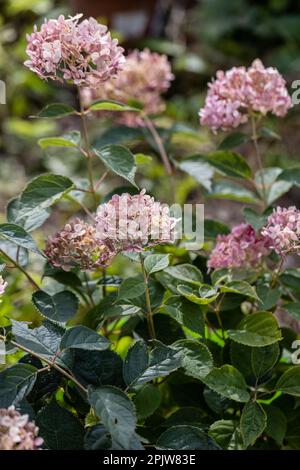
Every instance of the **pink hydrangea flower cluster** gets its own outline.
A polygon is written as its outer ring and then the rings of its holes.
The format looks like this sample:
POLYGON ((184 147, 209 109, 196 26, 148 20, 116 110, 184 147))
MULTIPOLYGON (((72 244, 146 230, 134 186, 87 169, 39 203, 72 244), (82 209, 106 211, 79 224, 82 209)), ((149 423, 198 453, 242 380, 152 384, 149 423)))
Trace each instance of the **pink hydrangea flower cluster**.
POLYGON ((110 201, 99 206, 97 211, 96 220, 96 227, 98 235, 107 245, 113 244, 115 250, 120 251, 133 251, 140 252, 146 247, 153 246, 163 243, 170 243, 174 241, 175 231, 176 219, 170 216, 170 211, 169 207, 154 200, 154 198, 146 194, 146 190, 142 190, 139 194, 133 196, 127 193, 120 195, 114 195, 110 201))
POLYGON ((232 229, 228 235, 218 235, 216 245, 211 254, 208 261, 208 266, 209 270, 223 268, 237 268, 241 267, 246 268, 257 267, 262 261, 264 257, 268 255, 270 251, 269 240, 260 235, 257 235, 253 227, 249 224, 240 224, 232 229))
POLYGON ((46 244, 45 253, 50 263, 57 268, 61 268, 66 271, 77 267, 84 271, 98 267, 107 265, 111 259, 116 254, 113 250, 108 248, 107 244, 102 243, 98 236, 94 226, 84 222, 78 218, 66 224, 63 229, 58 232, 53 236, 49 237, 46 244))
POLYGON ((226 72, 222 71, 218 71, 216 75, 216 79, 209 83, 209 88, 204 107, 199 111, 201 125, 207 125, 215 132, 220 129, 227 131, 247 122, 251 113, 258 113, 265 115, 269 112, 282 118, 292 106, 292 102, 287 90, 285 81, 278 71, 278 70, 272 67, 265 68, 260 60, 256 59, 248 69, 244 67, 234 67, 226 72))
POLYGON ((16 411, 14 406, 12 406, 7 409, 0 409, 0 450, 40 450, 38 449, 43 443, 43 439, 38 436, 39 428, 32 422, 30 422, 27 414, 22 415, 16 411))
POLYGON ((7 281, 6 283, 1 275, 0 277, 0 295, 2 295, 4 293, 7 286, 7 281))
POLYGON ((28 45, 26 51, 30 59, 26 61, 25 65, 38 74, 42 79, 69 80, 78 86, 97 87, 104 81, 109 79, 119 71, 125 61, 122 48, 118 46, 117 40, 112 38, 106 26, 100 24, 93 18, 86 19, 80 22, 81 14, 67 18, 62 15, 57 19, 45 20, 40 29, 35 26, 33 33, 27 36, 28 45))
POLYGON ((287 208, 277 207, 269 217, 267 224, 262 230, 262 235, 270 240, 270 246, 280 255, 284 255, 288 253, 295 252, 300 253, 300 245, 299 241, 300 237, 300 211, 294 206, 287 208))
MULTIPOLYGON (((82 89, 82 94, 84 105, 89 105, 92 101, 100 99, 107 99, 125 103, 132 101, 139 101, 143 106, 144 112, 149 115, 159 113, 163 111, 165 106, 161 96, 170 86, 170 84, 174 77, 171 70, 171 66, 166 56, 154 53, 147 49, 141 51, 135 50, 128 54, 123 70, 116 77, 107 81, 96 89, 82 89)), ((130 126, 136 126, 143 125, 143 121, 137 113, 133 112, 121 112, 118 117, 118 121, 130 126)))

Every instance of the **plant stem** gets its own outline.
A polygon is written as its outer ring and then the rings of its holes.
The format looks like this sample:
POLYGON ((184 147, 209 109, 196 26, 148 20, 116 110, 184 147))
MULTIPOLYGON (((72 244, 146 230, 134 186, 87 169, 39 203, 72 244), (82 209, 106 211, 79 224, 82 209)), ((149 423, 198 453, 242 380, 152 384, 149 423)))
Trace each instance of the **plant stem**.
POLYGON ((284 259, 282 256, 281 259, 277 269, 275 271, 274 276, 271 282, 271 286, 272 288, 276 286, 277 282, 281 272, 284 263, 284 259))
POLYGON ((172 168, 168 157, 161 139, 155 127, 152 122, 148 117, 147 115, 143 113, 142 115, 145 123, 154 140, 155 144, 156 144, 162 159, 163 163, 168 174, 171 175, 173 174, 172 168))
POLYGON ((13 266, 20 270, 27 278, 30 283, 34 288, 35 289, 39 290, 40 288, 39 286, 25 269, 16 261, 8 255, 2 250, 0 248, 0 253, 6 258, 10 261, 9 262, 13 264, 13 266))
MULTIPOLYGON (((26 347, 21 345, 13 340, 9 342, 14 346, 31 355, 45 362, 50 367, 52 367, 58 371, 67 378, 75 383, 83 392, 87 393, 87 389, 79 382, 78 382, 76 378, 61 367, 54 362, 43 357, 26 347)), ((0 340, 1 339, 6 342, 6 338, 4 336, 0 336, 0 340)))
POLYGON ((86 272, 84 272, 84 276, 85 280, 87 293, 90 300, 90 302, 93 308, 94 306, 95 308, 95 305, 92 294, 89 284, 89 280, 88 276, 86 272))
POLYGON ((147 320, 150 337, 153 339, 156 339, 155 326, 154 328, 153 315, 151 305, 150 294, 148 282, 148 277, 145 269, 144 262, 141 252, 140 255, 140 259, 145 286, 146 290, 145 291, 147 310, 147 320))
POLYGON ((92 193, 95 205, 96 207, 97 205, 97 199, 95 191, 93 175, 92 156, 90 149, 89 139, 88 134, 87 120, 81 95, 80 90, 78 86, 78 91, 80 107, 80 114, 82 125, 82 129, 83 137, 85 145, 85 149, 87 157, 87 161, 88 175, 90 186, 90 192, 92 193))
POLYGON ((262 191, 262 197, 264 205, 264 208, 267 207, 267 194, 265 180, 263 171, 264 171, 262 160, 258 143, 258 137, 257 133, 256 120, 254 116, 251 116, 252 138, 253 144, 254 146, 257 163, 259 170, 261 179, 262 191))

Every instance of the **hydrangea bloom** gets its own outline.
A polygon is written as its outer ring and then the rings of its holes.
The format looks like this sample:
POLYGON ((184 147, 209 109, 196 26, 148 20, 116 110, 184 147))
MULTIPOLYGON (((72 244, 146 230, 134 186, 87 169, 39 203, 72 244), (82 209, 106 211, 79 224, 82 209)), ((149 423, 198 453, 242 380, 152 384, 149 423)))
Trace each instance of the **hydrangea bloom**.
POLYGON ((106 243, 113 243, 116 251, 133 251, 140 252, 143 248, 163 243, 169 243, 174 241, 175 231, 176 219, 170 216, 170 212, 169 207, 155 201, 154 198, 146 194, 145 190, 142 190, 140 194, 131 196, 128 192, 121 195, 114 195, 110 201, 98 207, 96 218, 96 226, 99 237, 106 243))
POLYGON ((300 224, 300 211, 294 206, 287 208, 277 207, 269 217, 267 225, 262 230, 262 235, 270 240, 270 245, 278 254, 283 255, 290 252, 299 252, 300 224))
POLYGON ((255 267, 261 263, 263 257, 268 255, 269 251, 269 240, 257 235, 253 227, 248 224, 240 224, 232 229, 228 235, 219 235, 217 238, 217 243, 209 258, 208 265, 208 269, 231 268, 236 268, 241 267, 246 268, 255 267))
MULTIPOLYGON (((97 99, 108 99, 126 103, 132 100, 142 103, 146 114, 156 114, 164 110, 164 103, 160 95, 170 87, 170 83, 174 77, 172 73, 170 64, 166 56, 154 53, 146 49, 142 51, 135 50, 128 54, 124 68, 116 77, 107 81, 96 89, 82 89, 83 102, 87 105, 97 99)), ((119 119, 127 125, 132 126, 143 125, 143 121, 137 113, 130 112, 120 113, 119 119)))
POLYGON ((22 415, 16 411, 14 406, 12 406, 7 409, 0 409, 0 450, 37 450, 43 444, 43 440, 38 434, 39 429, 34 423, 29 421, 28 415, 22 415))
POLYGON ((81 14, 66 19, 62 14, 58 19, 45 20, 40 29, 35 26, 32 34, 27 36, 28 45, 26 51, 31 60, 26 60, 25 65, 38 74, 43 79, 64 80, 70 80, 76 85, 81 86, 96 87, 116 74, 120 69, 125 60, 122 48, 118 46, 117 40, 111 38, 106 26, 100 24, 93 18, 86 19, 80 22, 81 14))
POLYGON ((0 294, 1 296, 4 292, 7 286, 7 281, 6 283, 2 277, 1 275, 0 277, 0 294))
POLYGON ((77 267, 83 270, 87 270, 95 268, 99 266, 105 266, 111 259, 115 253, 100 241, 97 235, 95 227, 84 222, 77 218, 64 226, 64 228, 53 236, 48 238, 46 246, 45 253, 52 265, 67 271, 73 268, 77 267))
POLYGON ((247 70, 245 67, 234 67, 226 72, 222 71, 217 72, 216 79, 209 83, 209 90, 206 98, 205 105, 199 112, 201 125, 208 125, 215 133, 218 129, 227 130, 234 128, 248 121, 249 113, 258 112, 265 115, 269 112, 281 117, 285 115, 290 107, 292 106, 292 102, 287 90, 285 81, 278 71, 278 70, 272 67, 265 68, 261 61, 257 58, 247 70))

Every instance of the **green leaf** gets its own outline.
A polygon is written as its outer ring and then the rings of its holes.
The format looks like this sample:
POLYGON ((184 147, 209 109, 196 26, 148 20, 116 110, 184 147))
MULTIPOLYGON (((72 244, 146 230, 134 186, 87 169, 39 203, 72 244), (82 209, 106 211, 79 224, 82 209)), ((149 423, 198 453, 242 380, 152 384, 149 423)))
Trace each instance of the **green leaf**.
POLYGON ((79 325, 71 328, 66 331, 61 340, 60 347, 61 350, 72 349, 96 350, 100 351, 103 350, 108 349, 110 345, 110 341, 105 338, 106 337, 101 336, 96 332, 85 326, 79 325))
POLYGON ((242 295, 256 300, 260 300, 256 292, 255 287, 252 286, 248 283, 244 281, 232 281, 221 287, 220 289, 222 293, 234 293, 242 295))
POLYGON ((210 422, 210 418, 205 411, 201 408, 189 406, 187 407, 183 407, 178 409, 169 416, 161 425, 168 428, 173 426, 182 425, 190 425, 205 429, 207 428, 207 424, 210 422))
POLYGON ((267 416, 267 421, 266 434, 275 440, 280 447, 283 443, 283 440, 285 436, 287 428, 287 420, 284 414, 280 409, 275 406, 271 405, 264 406, 264 410, 267 416))
POLYGON ((110 386, 106 386, 95 389, 90 389, 88 393, 88 399, 95 412, 107 430, 111 435, 114 441, 120 445, 123 449, 130 449, 130 443, 135 434, 136 419, 134 406, 132 402, 122 390, 110 386))
POLYGON ((284 304, 283 308, 297 321, 300 321, 300 302, 292 302, 284 304))
POLYGON ((211 187, 211 182, 214 174, 214 170, 209 164, 205 162, 200 160, 198 156, 191 156, 193 157, 186 158, 179 162, 174 162, 178 168, 191 176, 200 184, 207 190, 210 191, 211 187))
POLYGON ((39 434, 44 440, 46 448, 52 450, 79 450, 83 449, 84 429, 79 420, 68 410, 58 405, 54 399, 39 412, 37 416, 37 424, 39 428, 39 434))
POLYGON ((227 449, 229 445, 232 440, 234 433, 237 427, 237 423, 232 420, 218 420, 213 423, 210 427, 208 433, 211 438, 224 449, 227 449))
POLYGON ((134 398, 134 403, 136 408, 138 419, 144 420, 150 416, 159 408, 162 398, 158 387, 156 387, 152 384, 145 384, 137 393, 134 398))
POLYGON ((240 323, 235 330, 228 330, 228 336, 233 340, 244 345, 254 347, 261 347, 270 345, 279 341, 282 339, 281 333, 276 319, 271 312, 257 312, 245 317, 240 323))
POLYGON ((263 137, 277 140, 281 140, 281 138, 279 134, 278 134, 273 130, 269 128, 263 127, 259 129, 258 134, 259 136, 263 137))
POLYGON ((110 100, 99 100, 95 102, 87 109, 90 111, 116 111, 121 112, 123 111, 128 112, 126 111, 140 112, 140 109, 116 101, 110 100))
POLYGON ((299 166, 294 168, 289 168, 282 171, 279 175, 277 179, 278 180, 287 182, 298 187, 300 186, 300 170, 299 166))
POLYGON ((240 424, 242 436, 246 447, 254 444, 258 437, 262 434, 266 427, 267 423, 267 417, 265 412, 260 404, 256 402, 250 401, 244 407, 242 412, 240 424))
POLYGON ((93 149, 95 153, 101 160, 108 169, 130 182, 133 186, 137 187, 134 178, 135 178, 136 166, 134 156, 130 150, 125 147, 121 145, 108 145, 100 148, 94 147, 93 149))
POLYGON ((212 184, 211 191, 205 196, 216 199, 227 199, 235 201, 253 204, 258 204, 259 202, 258 198, 253 192, 239 184, 234 182, 228 181, 217 181, 212 184))
POLYGON ((7 408, 20 402, 29 394, 32 389, 36 379, 37 375, 37 369, 27 364, 17 364, 3 370, 0 374, 0 408, 7 408))
POLYGON ((299 397, 300 395, 300 365, 296 365, 298 366, 292 366, 286 371, 284 373, 279 379, 275 386, 275 389, 283 392, 293 396, 299 397))
POLYGON ((239 132, 234 132, 236 133, 232 133, 225 137, 225 138, 221 143, 218 148, 220 149, 218 150, 230 150, 248 141, 249 141, 249 137, 247 134, 239 132))
POLYGON ((78 309, 79 305, 79 301, 77 297, 71 292, 67 291, 63 291, 53 295, 51 295, 41 290, 34 292, 32 299, 35 306, 42 315, 48 319, 52 321, 60 323, 64 323, 74 317, 78 309))
POLYGON ((203 276, 200 270, 195 266, 191 264, 183 264, 172 266, 170 266, 164 271, 168 274, 178 280, 186 282, 186 283, 198 286, 201 286, 203 282, 203 276))
POLYGON ((267 202, 269 206, 280 197, 286 193, 292 187, 293 183, 289 181, 281 180, 280 176, 282 172, 282 169, 276 167, 272 167, 263 169, 263 173, 260 169, 255 176, 255 182, 259 192, 263 197, 263 181, 264 179, 264 184, 267 189, 266 193, 267 197, 267 202))
POLYGON ((73 183, 70 179, 63 176, 48 173, 37 177, 30 182, 20 196, 20 218, 28 217, 35 210, 44 210, 50 207, 65 195, 69 191, 73 188, 73 183))
POLYGON ((76 110, 72 107, 68 105, 59 103, 54 103, 48 105, 44 108, 38 113, 37 117, 42 118, 52 118, 56 119, 71 115, 76 113, 76 110))
POLYGON ((223 396, 232 400, 239 402, 247 402, 250 398, 247 388, 246 382, 241 374, 237 369, 230 365, 223 365, 222 367, 213 369, 206 377, 202 378, 202 381, 210 388, 214 391, 223 396))
POLYGON ((177 289, 179 293, 191 302, 192 302, 199 305, 207 305, 215 301, 219 294, 211 287, 210 291, 208 291, 209 295, 206 295, 201 297, 201 293, 200 290, 193 289, 192 287, 185 285, 178 285, 177 289))
POLYGON ((78 148, 78 145, 80 141, 80 133, 77 131, 73 131, 72 133, 64 135, 60 137, 50 137, 39 139, 38 142, 39 146, 43 149, 50 147, 63 147, 78 148))
POLYGON ((185 374, 192 377, 200 380, 206 376, 213 368, 213 359, 212 355, 207 347, 203 344, 198 341, 190 340, 180 340, 173 344, 174 347, 180 350, 182 355, 181 362, 181 366, 183 367, 185 374))
POLYGON ((247 223, 248 223, 253 226, 254 230, 259 230, 265 225, 266 225, 269 214, 268 212, 261 215, 256 213, 253 209, 249 208, 244 208, 243 213, 247 223))
POLYGON ((148 275, 149 275, 162 270, 166 268, 169 264, 169 257, 168 253, 167 255, 153 254, 155 255, 148 255, 145 260, 144 263, 145 268, 148 275))
POLYGON ((119 289, 118 296, 118 301, 122 299, 132 299, 141 296, 145 291, 145 283, 142 277, 141 276, 138 276, 130 278, 124 280, 121 285, 119 289))
POLYGON ((258 308, 261 310, 265 311, 269 310, 277 305, 277 303, 281 296, 281 291, 277 288, 272 289, 268 284, 264 285, 258 285, 256 289, 259 297, 261 299, 258 304, 258 308))
POLYGON ((0 239, 3 239, 13 243, 18 246, 29 250, 36 253, 41 254, 40 250, 36 246, 35 242, 29 233, 27 233, 25 229, 20 226, 13 224, 7 223, 3 223, 5 224, 0 224, 0 239))
POLYGON ((280 353, 280 349, 278 343, 276 343, 260 348, 252 348, 251 355, 251 359, 252 369, 256 377, 259 378, 261 377, 274 367, 279 357, 280 353))
POLYGON ((10 223, 14 223, 24 228, 28 232, 35 230, 41 226, 47 220, 50 215, 50 211, 48 209, 34 210, 32 211, 24 217, 21 216, 20 212, 22 208, 20 201, 20 196, 9 201, 7 208, 7 221, 10 223))
POLYGON ((134 154, 135 161, 136 165, 143 165, 151 163, 153 159, 151 156, 141 153, 136 153, 138 154, 134 154))
POLYGON ((212 439, 200 429, 196 427, 187 425, 181 425, 172 427, 165 431, 158 439, 156 445, 159 449, 192 450, 219 450, 221 449, 216 442, 212 439))
POLYGON ((61 329, 49 322, 47 322, 41 326, 36 328, 30 329, 27 322, 23 322, 11 320, 12 326, 12 332, 16 340, 20 345, 25 347, 45 358, 49 360, 55 356, 59 349, 62 333, 61 329))
POLYGON ((204 336, 205 326, 204 315, 202 312, 200 307, 184 298, 177 296, 172 296, 166 300, 162 308, 166 312, 170 315, 181 325, 189 329, 194 332, 204 336))
POLYGON ((218 221, 210 219, 205 219, 204 224, 204 235, 205 239, 214 239, 220 234, 225 234, 223 235, 229 234, 230 230, 228 226, 218 221))
POLYGON ((146 346, 143 346, 139 340, 129 351, 124 363, 124 367, 123 371, 124 379, 127 385, 139 385, 150 381, 155 378, 167 376, 173 371, 180 367, 181 359, 181 353, 177 349, 163 345, 162 343, 156 342, 156 347, 149 353, 147 353, 148 359, 146 356, 146 346))
POLYGON ((199 159, 203 161, 208 163, 215 168, 220 172, 226 176, 243 178, 247 179, 251 179, 252 175, 251 169, 246 161, 243 156, 235 152, 228 151, 224 150, 217 150, 219 151, 212 152, 207 155, 199 155, 199 159))

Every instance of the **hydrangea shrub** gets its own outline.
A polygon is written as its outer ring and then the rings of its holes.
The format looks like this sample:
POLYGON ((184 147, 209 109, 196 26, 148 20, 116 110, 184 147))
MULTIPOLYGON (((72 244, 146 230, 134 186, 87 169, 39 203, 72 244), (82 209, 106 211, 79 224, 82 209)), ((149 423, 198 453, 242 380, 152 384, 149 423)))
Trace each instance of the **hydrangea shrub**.
POLYGON ((64 103, 48 104, 39 114, 40 119, 77 119, 81 129, 59 136, 42 138, 38 144, 44 149, 55 147, 76 152, 86 166, 85 181, 51 173, 36 176, 7 206, 7 222, 0 225, 0 299, 14 295, 13 273, 19 272, 32 292, 32 303, 28 308, 38 311, 38 324, 30 324, 11 315, 0 331, 0 339, 6 346, 9 360, 0 371, 0 449, 7 450, 108 450, 176 449, 227 450, 300 448, 299 406, 300 388, 300 367, 296 350, 300 316, 299 267, 286 267, 290 257, 297 262, 300 251, 300 211, 295 207, 281 208, 276 201, 295 184, 299 185, 299 172, 293 169, 264 168, 260 145, 262 124, 268 113, 282 119, 292 106, 285 81, 278 71, 256 59, 251 66, 221 71, 209 85, 206 101, 200 112, 201 126, 208 126, 214 134, 228 133, 215 149, 176 160, 168 155, 167 141, 177 129, 163 129, 169 135, 165 142, 154 117, 164 109, 163 95, 174 78, 167 58, 146 50, 130 52, 126 57, 107 29, 92 18, 83 20, 79 16, 47 20, 28 37, 26 65, 42 79, 59 81, 78 88, 80 102, 77 110, 64 103), (208 197, 227 198, 253 204, 244 209, 244 222, 229 228, 218 221, 204 220, 204 243, 201 249, 189 250, 185 240, 176 237, 178 219, 165 202, 171 202, 173 184, 186 173, 193 175, 208 197), (143 170, 138 162, 150 159, 113 139, 103 145, 89 135, 90 124, 109 118, 112 130, 122 122, 128 132, 142 128, 145 146, 149 146, 163 164, 161 168, 170 190, 164 202, 143 188, 143 170), (235 150, 238 141, 251 145, 256 166, 235 150), (49 221, 52 213, 71 214, 57 231, 49 221), (49 220, 42 242, 35 234, 49 220), (103 193, 103 181, 109 179, 112 192, 103 193))

